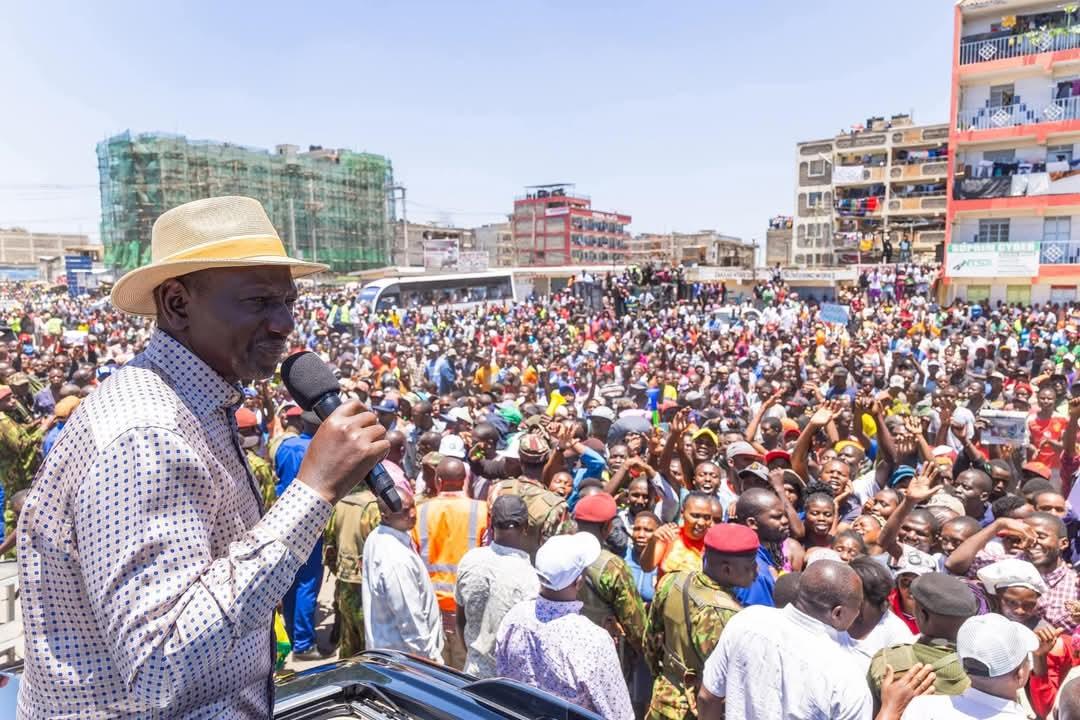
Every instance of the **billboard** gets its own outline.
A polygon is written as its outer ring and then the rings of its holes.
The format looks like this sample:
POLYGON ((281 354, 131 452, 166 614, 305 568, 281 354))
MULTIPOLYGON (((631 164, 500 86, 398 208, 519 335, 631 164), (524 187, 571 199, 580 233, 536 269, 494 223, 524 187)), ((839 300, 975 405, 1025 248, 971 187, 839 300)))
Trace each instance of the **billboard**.
POLYGON ((1039 242, 1010 242, 990 243, 952 243, 947 248, 945 273, 946 277, 960 278, 965 277, 987 278, 1000 277, 1033 277, 1039 274, 1039 242))
POLYGON ((425 250, 424 255, 424 267, 426 271, 441 272, 475 272, 484 271, 489 268, 489 256, 487 252, 481 251, 460 251, 455 247, 444 250, 425 250))

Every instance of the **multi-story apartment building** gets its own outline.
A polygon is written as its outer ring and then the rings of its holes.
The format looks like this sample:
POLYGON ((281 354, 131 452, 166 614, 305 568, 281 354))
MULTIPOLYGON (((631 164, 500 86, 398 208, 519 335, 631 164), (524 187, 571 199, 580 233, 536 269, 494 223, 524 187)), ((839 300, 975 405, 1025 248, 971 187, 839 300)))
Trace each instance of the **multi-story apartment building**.
POLYGON ((766 266, 785 265, 791 261, 794 220, 791 216, 778 215, 770 218, 766 234, 765 257, 766 266))
POLYGON ((796 206, 789 263, 801 266, 823 266, 911 258, 932 258, 941 251, 945 236, 947 165, 949 125, 915 125, 909 115, 895 115, 889 119, 877 117, 832 138, 798 143, 796 206))
POLYGON ((955 176, 951 178, 948 211, 948 240, 944 270, 949 298, 1024 303, 1075 301, 1080 274, 1080 18, 1075 4, 1025 0, 960 0, 954 9, 950 144, 953 149, 955 176))
POLYGON ((512 233, 516 265, 560 265, 600 263, 624 264, 631 237, 626 228, 631 223, 631 216, 622 213, 592 209, 590 198, 575 192, 572 183, 528 187, 526 194, 515 199, 512 220, 512 233))

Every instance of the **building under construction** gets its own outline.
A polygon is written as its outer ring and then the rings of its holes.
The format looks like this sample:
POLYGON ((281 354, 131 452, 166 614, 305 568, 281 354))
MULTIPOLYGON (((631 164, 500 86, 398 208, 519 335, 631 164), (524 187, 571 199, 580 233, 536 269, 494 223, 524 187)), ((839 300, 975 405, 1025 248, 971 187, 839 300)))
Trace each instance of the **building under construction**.
POLYGON ((156 133, 133 135, 128 131, 97 144, 102 212, 101 239, 106 251, 104 265, 119 273, 150 262, 151 229, 156 218, 166 210, 195 199, 228 195, 243 195, 261 200, 291 255, 328 264, 337 273, 390 265, 392 201, 389 189, 393 184, 391 160, 375 154, 312 147, 301 153, 296 145, 278 145, 273 152, 226 143, 189 140, 182 136, 156 133))

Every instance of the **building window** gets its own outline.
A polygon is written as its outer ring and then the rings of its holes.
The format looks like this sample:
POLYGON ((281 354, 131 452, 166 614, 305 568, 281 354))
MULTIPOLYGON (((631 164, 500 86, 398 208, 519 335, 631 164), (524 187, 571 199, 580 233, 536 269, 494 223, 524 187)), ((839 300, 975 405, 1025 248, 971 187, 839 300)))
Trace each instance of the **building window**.
POLYGON ((990 297, 990 285, 967 285, 965 295, 967 302, 979 302, 988 301, 990 297))
POLYGON ((1066 162, 1071 163, 1073 156, 1073 145, 1060 145, 1058 146, 1047 146, 1046 162, 1066 162))
POLYGON ((1031 301, 1031 285, 1008 285, 1006 288, 1006 302, 1010 304, 1030 305, 1031 301))
POLYGON ((1014 84, 1008 84, 991 86, 990 91, 990 107, 1004 107, 1011 106, 1014 101, 1014 84))
POLYGON ((1075 302, 1077 291, 1076 286, 1050 286, 1049 302, 1053 304, 1067 304, 1075 302))
POLYGON ((983 160, 987 162, 1000 163, 1012 163, 1015 159, 1015 149, 1006 149, 1002 150, 983 151, 983 160))
POLYGON ((825 174, 825 159, 818 159, 816 160, 811 160, 809 164, 808 177, 819 177, 825 174))
POLYGON ((823 193, 819 191, 820 192, 809 192, 807 196, 807 206, 810 208, 817 208, 822 207, 823 193))
POLYGON ((1010 219, 980 219, 978 233, 977 242, 983 243, 1000 242, 1009 242, 1009 237, 1010 219))

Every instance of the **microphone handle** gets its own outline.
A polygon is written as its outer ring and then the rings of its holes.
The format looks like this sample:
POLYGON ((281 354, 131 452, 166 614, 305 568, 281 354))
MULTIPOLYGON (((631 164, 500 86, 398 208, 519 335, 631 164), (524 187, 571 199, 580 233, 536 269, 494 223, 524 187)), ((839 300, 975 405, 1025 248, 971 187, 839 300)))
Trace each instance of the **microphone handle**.
MULTIPOLYGON (((365 484, 394 512, 400 512, 402 505, 401 499, 395 487, 393 480, 381 463, 377 463, 364 479, 365 484)), ((327 393, 316 401, 311 410, 323 421, 342 404, 340 396, 336 393, 327 393)))

